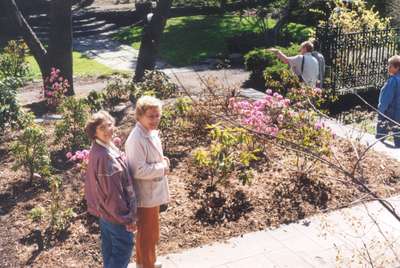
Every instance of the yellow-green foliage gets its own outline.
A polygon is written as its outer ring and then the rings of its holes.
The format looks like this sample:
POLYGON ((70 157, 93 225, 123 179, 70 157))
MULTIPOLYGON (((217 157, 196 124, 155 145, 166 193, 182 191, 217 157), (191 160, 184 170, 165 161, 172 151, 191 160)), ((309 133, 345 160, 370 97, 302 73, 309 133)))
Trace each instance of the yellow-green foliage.
POLYGON ((209 126, 210 130, 211 145, 207 148, 196 150, 194 156, 195 163, 199 169, 201 173, 206 174, 210 181, 210 187, 215 187, 217 184, 222 183, 227 180, 230 175, 236 172, 238 178, 244 185, 250 183, 253 175, 250 168, 251 162, 258 160, 257 154, 260 150, 255 147, 255 142, 253 136, 248 133, 248 131, 242 128, 225 128, 218 124, 209 126))
POLYGON ((13 168, 15 170, 20 169, 21 167, 27 170, 29 174, 30 182, 32 182, 35 172, 42 176, 46 176, 50 174, 50 158, 46 143, 44 142, 46 141, 45 130, 40 126, 35 124, 31 124, 24 129, 18 139, 13 143, 11 147, 11 151, 15 159, 15 162, 13 168))
POLYGON ((329 22, 332 26, 340 28, 345 32, 355 32, 360 31, 364 29, 370 30, 375 29, 385 29, 390 23, 390 18, 381 18, 378 13, 378 12, 374 10, 374 7, 368 8, 364 0, 354 0, 351 7, 341 1, 337 0, 335 3, 335 7, 329 19, 329 22))

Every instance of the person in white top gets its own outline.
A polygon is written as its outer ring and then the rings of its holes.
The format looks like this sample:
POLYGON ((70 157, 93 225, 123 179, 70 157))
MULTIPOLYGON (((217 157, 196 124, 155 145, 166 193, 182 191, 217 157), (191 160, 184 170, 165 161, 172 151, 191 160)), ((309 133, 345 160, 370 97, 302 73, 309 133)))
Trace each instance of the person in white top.
POLYGON ((319 65, 318 61, 312 54, 314 48, 313 44, 309 41, 304 41, 300 46, 300 55, 292 56, 294 57, 289 57, 282 53, 279 49, 273 48, 267 50, 275 53, 280 60, 291 67, 292 71, 298 76, 300 80, 309 86, 316 87, 318 81, 319 75, 319 65))
POLYGON ((157 262, 156 251, 156 244, 158 243, 160 235, 159 216, 159 209, 160 205, 167 204, 170 198, 167 175, 169 171, 170 162, 168 158, 164 156, 161 141, 158 135, 157 129, 160 122, 162 111, 162 102, 154 97, 144 96, 137 101, 135 111, 135 115, 137 122, 126 141, 125 146, 128 167, 133 177, 133 183, 137 197, 137 219, 136 252, 136 268, 158 268, 163 267, 161 263, 157 262))

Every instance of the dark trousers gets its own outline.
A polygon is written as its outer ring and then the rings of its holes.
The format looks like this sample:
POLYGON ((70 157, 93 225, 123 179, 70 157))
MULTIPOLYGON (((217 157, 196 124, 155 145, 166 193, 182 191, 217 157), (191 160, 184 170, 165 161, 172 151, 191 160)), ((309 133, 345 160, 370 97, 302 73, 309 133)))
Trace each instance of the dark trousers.
POLYGON ((397 125, 391 121, 390 121, 383 116, 384 115, 379 114, 378 116, 378 120, 376 130, 376 138, 379 139, 387 135, 390 132, 395 133, 397 133, 393 135, 395 147, 400 149, 400 123, 397 125))
POLYGON ((127 231, 124 225, 112 223, 108 221, 101 218, 99 222, 100 223, 103 264, 103 268, 126 268, 128 265, 131 257, 134 244, 134 237, 133 233, 127 231))

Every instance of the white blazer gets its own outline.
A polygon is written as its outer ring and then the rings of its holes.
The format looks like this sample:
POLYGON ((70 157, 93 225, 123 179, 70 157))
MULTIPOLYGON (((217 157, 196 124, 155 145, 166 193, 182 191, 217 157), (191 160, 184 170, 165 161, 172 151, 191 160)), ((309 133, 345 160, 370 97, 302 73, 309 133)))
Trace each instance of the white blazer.
POLYGON ((168 181, 164 171, 166 167, 162 157, 164 157, 162 148, 161 141, 158 135, 158 131, 154 131, 148 132, 138 121, 130 134, 125 144, 125 150, 127 158, 128 167, 133 177, 133 181, 137 196, 138 203, 138 207, 154 207, 168 203, 170 198, 169 193, 168 181))

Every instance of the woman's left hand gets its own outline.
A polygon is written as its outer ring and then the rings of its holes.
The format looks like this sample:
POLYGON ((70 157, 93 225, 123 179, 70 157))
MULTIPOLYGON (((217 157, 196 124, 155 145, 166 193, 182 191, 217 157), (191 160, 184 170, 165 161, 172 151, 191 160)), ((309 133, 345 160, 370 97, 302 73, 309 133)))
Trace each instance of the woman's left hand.
POLYGON ((128 224, 127 226, 126 224, 126 229, 128 232, 132 232, 133 233, 137 231, 137 227, 136 224, 128 224))

